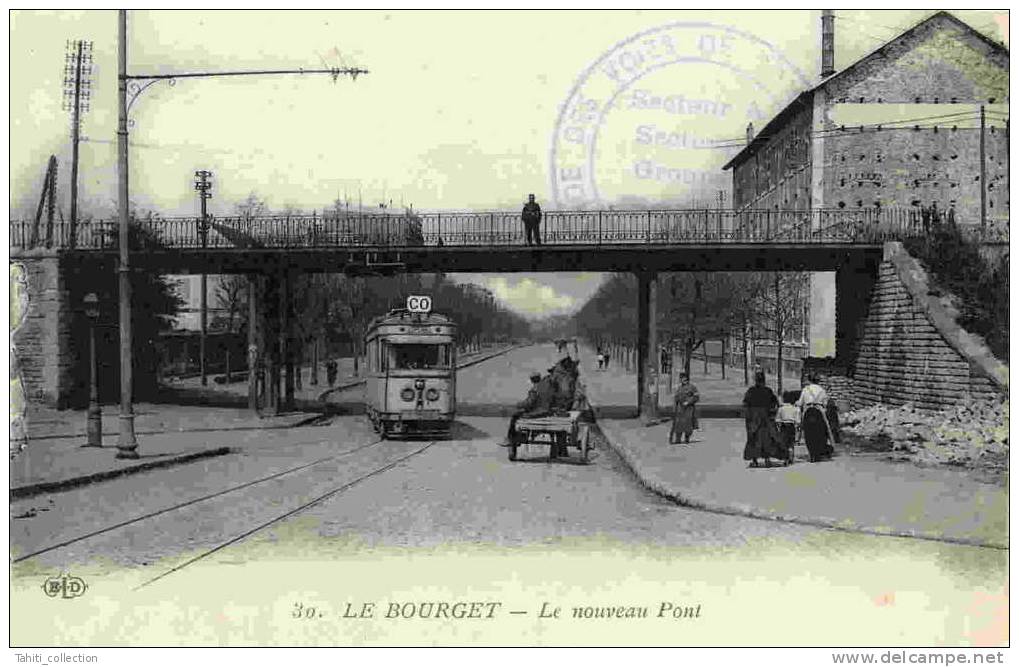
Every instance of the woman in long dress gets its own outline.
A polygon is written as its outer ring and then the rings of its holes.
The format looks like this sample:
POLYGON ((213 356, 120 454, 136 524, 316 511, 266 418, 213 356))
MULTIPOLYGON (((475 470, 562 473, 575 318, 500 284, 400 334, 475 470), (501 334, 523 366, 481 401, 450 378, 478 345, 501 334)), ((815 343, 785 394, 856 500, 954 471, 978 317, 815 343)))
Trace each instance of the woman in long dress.
POLYGON ((669 437, 669 444, 679 444, 681 436, 689 444, 691 433, 697 428, 696 405, 699 399, 699 394, 695 386, 690 383, 688 377, 685 373, 680 375, 680 385, 676 392, 674 399, 674 411, 672 425, 669 437))
POLYGON ((802 390, 798 404, 801 410, 802 428, 803 437, 808 449, 811 462, 817 462, 832 456, 833 452, 831 430, 825 413, 829 403, 829 398, 825 390, 819 385, 816 377, 812 375, 802 390))
POLYGON ((766 466, 771 467, 771 458, 783 459, 786 455, 779 440, 774 421, 774 416, 778 406, 778 400, 774 393, 765 383, 765 374, 758 371, 755 375, 755 384, 746 391, 743 400, 745 411, 747 438, 743 459, 751 462, 750 467, 757 467, 759 458, 764 458, 766 466))

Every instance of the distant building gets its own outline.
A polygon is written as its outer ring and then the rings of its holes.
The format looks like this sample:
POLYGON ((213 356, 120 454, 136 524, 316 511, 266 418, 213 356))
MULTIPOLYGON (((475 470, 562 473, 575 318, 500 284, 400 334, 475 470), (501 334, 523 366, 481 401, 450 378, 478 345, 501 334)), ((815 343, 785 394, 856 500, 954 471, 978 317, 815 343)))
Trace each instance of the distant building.
MULTIPOLYGON (((799 95, 759 131, 748 128, 747 145, 722 168, 733 171, 733 207, 737 210, 849 209, 883 207, 936 207, 943 216, 953 207, 956 221, 964 225, 981 224, 981 187, 986 187, 986 219, 989 226, 1007 226, 1009 217, 1008 130, 1009 51, 945 11, 938 12, 841 71, 834 72, 835 18, 827 10, 822 17, 822 81, 799 95), (985 182, 981 180, 980 108, 985 110, 984 161, 985 182)), ((811 355, 834 355, 834 275, 813 273, 811 293, 811 355)))

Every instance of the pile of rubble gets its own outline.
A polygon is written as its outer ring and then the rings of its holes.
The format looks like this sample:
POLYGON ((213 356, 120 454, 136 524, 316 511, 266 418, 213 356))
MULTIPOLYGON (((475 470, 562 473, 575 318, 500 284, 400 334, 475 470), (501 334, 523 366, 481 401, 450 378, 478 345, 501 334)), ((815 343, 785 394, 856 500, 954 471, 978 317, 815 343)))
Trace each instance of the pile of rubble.
POLYGON ((876 405, 847 413, 841 421, 845 432, 897 453, 898 457, 919 463, 959 465, 970 467, 1007 467, 1009 443, 1008 428, 1009 421, 1008 400, 994 402, 986 401, 974 402, 941 412, 934 412, 918 409, 908 403, 898 407, 876 405))

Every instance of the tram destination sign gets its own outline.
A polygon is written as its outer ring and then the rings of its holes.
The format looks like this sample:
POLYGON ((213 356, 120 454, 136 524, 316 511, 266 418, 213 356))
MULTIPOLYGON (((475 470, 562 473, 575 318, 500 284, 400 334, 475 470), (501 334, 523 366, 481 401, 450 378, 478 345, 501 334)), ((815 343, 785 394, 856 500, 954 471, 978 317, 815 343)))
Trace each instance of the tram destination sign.
POLYGON ((408 312, 419 313, 430 313, 432 306, 432 299, 428 296, 415 296, 408 296, 406 304, 408 312))

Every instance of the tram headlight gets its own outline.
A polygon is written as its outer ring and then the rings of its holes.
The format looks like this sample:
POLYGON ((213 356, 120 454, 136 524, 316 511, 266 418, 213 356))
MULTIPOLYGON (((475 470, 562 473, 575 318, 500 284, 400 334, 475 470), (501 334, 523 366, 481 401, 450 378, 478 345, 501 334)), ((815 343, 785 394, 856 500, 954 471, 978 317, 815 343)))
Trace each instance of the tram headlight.
POLYGON ((414 387, 419 390, 424 388, 425 386, 425 380, 420 378, 415 380, 414 387))
POLYGON ((439 396, 439 391, 435 388, 429 388, 426 393, 426 398, 430 401, 434 401, 438 400, 439 396))
POLYGON ((409 387, 405 387, 401 392, 400 397, 405 401, 410 402, 414 400, 415 396, 414 390, 409 387))

